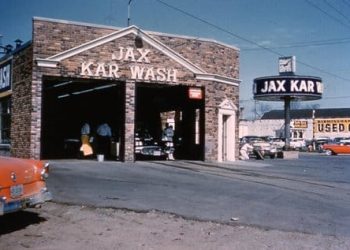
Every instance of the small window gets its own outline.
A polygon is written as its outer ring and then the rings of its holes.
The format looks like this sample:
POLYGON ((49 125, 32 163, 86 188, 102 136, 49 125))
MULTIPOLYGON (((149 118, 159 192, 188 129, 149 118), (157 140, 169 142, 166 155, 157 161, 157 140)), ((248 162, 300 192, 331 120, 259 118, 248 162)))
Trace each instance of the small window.
POLYGON ((303 132, 301 131, 299 131, 299 138, 301 138, 302 140, 303 136, 303 132))
POLYGON ((298 133, 299 132, 295 131, 293 133, 293 138, 298 138, 298 133))
POLYGON ((0 144, 10 144, 10 139, 11 119, 11 100, 8 96, 7 98, 0 99, 0 144))

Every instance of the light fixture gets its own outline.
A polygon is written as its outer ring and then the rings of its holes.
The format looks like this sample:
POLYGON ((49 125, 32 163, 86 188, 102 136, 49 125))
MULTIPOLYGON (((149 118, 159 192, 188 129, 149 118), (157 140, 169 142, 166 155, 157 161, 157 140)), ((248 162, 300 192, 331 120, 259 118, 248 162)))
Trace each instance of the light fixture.
POLYGON ((71 81, 65 81, 67 82, 63 82, 53 85, 54 88, 62 86, 67 85, 73 82, 71 81))
POLYGON ((140 30, 138 30, 136 35, 134 43, 135 43, 135 47, 138 48, 143 48, 143 40, 141 35, 140 30))

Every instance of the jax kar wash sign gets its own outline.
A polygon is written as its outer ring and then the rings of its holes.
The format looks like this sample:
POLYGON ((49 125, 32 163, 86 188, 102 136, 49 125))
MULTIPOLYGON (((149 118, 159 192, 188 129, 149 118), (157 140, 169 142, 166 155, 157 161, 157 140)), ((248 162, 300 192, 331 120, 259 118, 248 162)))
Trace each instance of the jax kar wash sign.
POLYGON ((148 57, 152 50, 147 49, 128 47, 119 47, 119 52, 111 53, 111 62, 100 62, 86 61, 81 64, 81 70, 80 75, 85 76, 99 76, 118 79, 120 76, 120 68, 118 63, 130 62, 129 69, 130 78, 136 80, 148 81, 171 82, 177 82, 177 70, 172 68, 167 68, 163 67, 157 68, 152 66, 143 66, 146 64, 150 65, 152 63, 148 57))

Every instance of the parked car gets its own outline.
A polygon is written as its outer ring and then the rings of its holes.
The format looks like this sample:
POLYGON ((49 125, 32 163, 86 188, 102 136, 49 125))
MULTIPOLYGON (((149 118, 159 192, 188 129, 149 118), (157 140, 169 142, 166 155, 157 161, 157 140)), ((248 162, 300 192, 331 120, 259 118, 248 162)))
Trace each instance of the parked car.
POLYGON ((295 150, 299 150, 304 149, 306 148, 306 144, 305 140, 300 138, 301 139, 294 138, 292 140, 291 138, 290 144, 290 148, 295 150))
POLYGON ((135 150, 136 158, 141 160, 142 159, 148 159, 152 158, 157 159, 165 159, 167 155, 167 154, 164 147, 154 140, 154 139, 147 130, 142 130, 140 129, 136 132, 135 137, 135 150))
POLYGON ((274 138, 270 138, 270 143, 276 146, 278 148, 276 149, 282 150, 285 146, 285 140, 284 138, 272 137, 274 138))
POLYGON ((253 151, 249 153, 251 157, 256 157, 256 153, 258 150, 262 157, 266 157, 267 156, 271 158, 276 158, 278 153, 278 149, 276 146, 269 142, 265 140, 264 139, 264 138, 257 136, 243 136, 241 140, 241 145, 242 145, 247 142, 252 145, 254 149, 253 151))
POLYGON ((18 211, 30 207, 35 207, 43 203, 52 199, 51 193, 47 189, 45 181, 49 173, 49 164, 43 161, 28 159, 22 159, 10 157, 0 157, 0 215, 18 211))
POLYGON ((339 144, 323 144, 322 147, 323 152, 324 152, 328 155, 346 154, 350 154, 350 144, 346 143, 345 144, 341 143, 339 144))
POLYGON ((326 144, 334 144, 330 138, 328 137, 318 137, 320 138, 316 138, 315 143, 316 149, 317 151, 321 152, 325 151, 323 149, 323 145, 326 144))

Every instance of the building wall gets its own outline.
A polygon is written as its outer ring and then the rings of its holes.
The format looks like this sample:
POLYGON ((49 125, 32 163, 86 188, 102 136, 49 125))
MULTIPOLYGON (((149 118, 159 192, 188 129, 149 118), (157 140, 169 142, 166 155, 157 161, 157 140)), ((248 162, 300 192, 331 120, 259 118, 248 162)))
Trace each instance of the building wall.
MULTIPOLYGON (((205 148, 206 160, 213 161, 217 161, 218 151, 219 146, 218 143, 218 107, 226 98, 232 101, 237 108, 239 105, 239 97, 238 93, 239 91, 238 87, 224 85, 212 82, 213 83, 207 83, 206 88, 205 118, 206 127, 205 138, 205 148)), ((235 149, 236 159, 239 155, 238 124, 238 112, 236 112, 236 117, 235 136, 236 140, 235 143, 236 151, 235 149)))
MULTIPOLYGON (((302 132, 302 138, 306 140, 312 140, 314 136, 315 139, 322 138, 328 138, 333 139, 339 137, 350 137, 350 118, 338 118, 319 118, 313 119, 292 119, 290 124, 291 128, 291 137, 295 137, 294 132, 302 132)), ((246 121, 240 121, 239 128, 239 134, 240 138, 244 136, 250 135, 263 136, 268 136, 279 137, 284 136, 284 119, 275 119, 271 120, 265 119, 264 120, 246 121), (281 136, 281 132, 283 133, 281 136)))
POLYGON ((33 93, 32 90, 32 71, 33 59, 32 46, 30 46, 13 56, 12 88, 12 97, 11 95, 12 103, 11 126, 11 155, 26 158, 31 157, 31 150, 33 145, 31 143, 31 136, 32 132, 40 128, 33 126, 31 113, 37 109, 32 102, 33 93))
POLYGON ((284 128, 284 120, 261 120, 247 121, 241 120, 239 126, 239 136, 240 138, 244 136, 267 136, 280 137, 280 133, 284 128))
MULTIPOLYGON (((25 62, 22 66, 21 73, 17 70, 15 75, 25 73, 22 80, 19 75, 13 94, 14 105, 13 142, 12 155, 17 156, 40 158, 42 87, 44 76, 53 76, 95 79, 106 79, 101 76, 85 76, 80 75, 83 62, 91 61, 96 62, 107 62, 111 60, 111 54, 121 47, 134 47, 135 36, 131 34, 85 51, 61 61, 56 68, 39 67, 34 63, 37 58, 46 58, 109 34, 117 30, 109 27, 86 25, 36 18, 33 22, 33 46, 26 51, 27 55, 19 55, 25 62), (19 108, 23 105, 23 110, 19 108)), ((217 141, 218 125, 217 120, 218 106, 227 98, 238 107, 239 89, 238 85, 229 84, 212 81, 200 81, 196 79, 193 73, 161 52, 144 43, 144 48, 151 50, 149 58, 153 67, 173 68, 177 70, 177 83, 168 83, 160 82, 156 84, 178 84, 192 86, 205 87, 205 160, 215 161, 217 157, 217 141)), ((239 52, 236 48, 210 41, 206 41, 190 38, 152 33, 148 34, 153 37, 201 68, 206 72, 237 79, 239 75, 239 52)), ((119 80, 126 83, 126 98, 125 102, 128 106, 126 112, 127 116, 133 116, 135 108, 134 92, 136 81, 130 81, 129 71, 125 68, 121 67, 119 80)), ((132 135, 134 118, 126 117, 126 129, 125 140, 130 142, 128 146, 133 147, 133 139, 132 135)), ((132 160, 128 155, 133 154, 133 149, 125 148, 126 158, 132 160)), ((234 129, 237 139, 238 137, 238 121, 234 129)), ((238 149, 238 139, 235 147, 238 149)))

